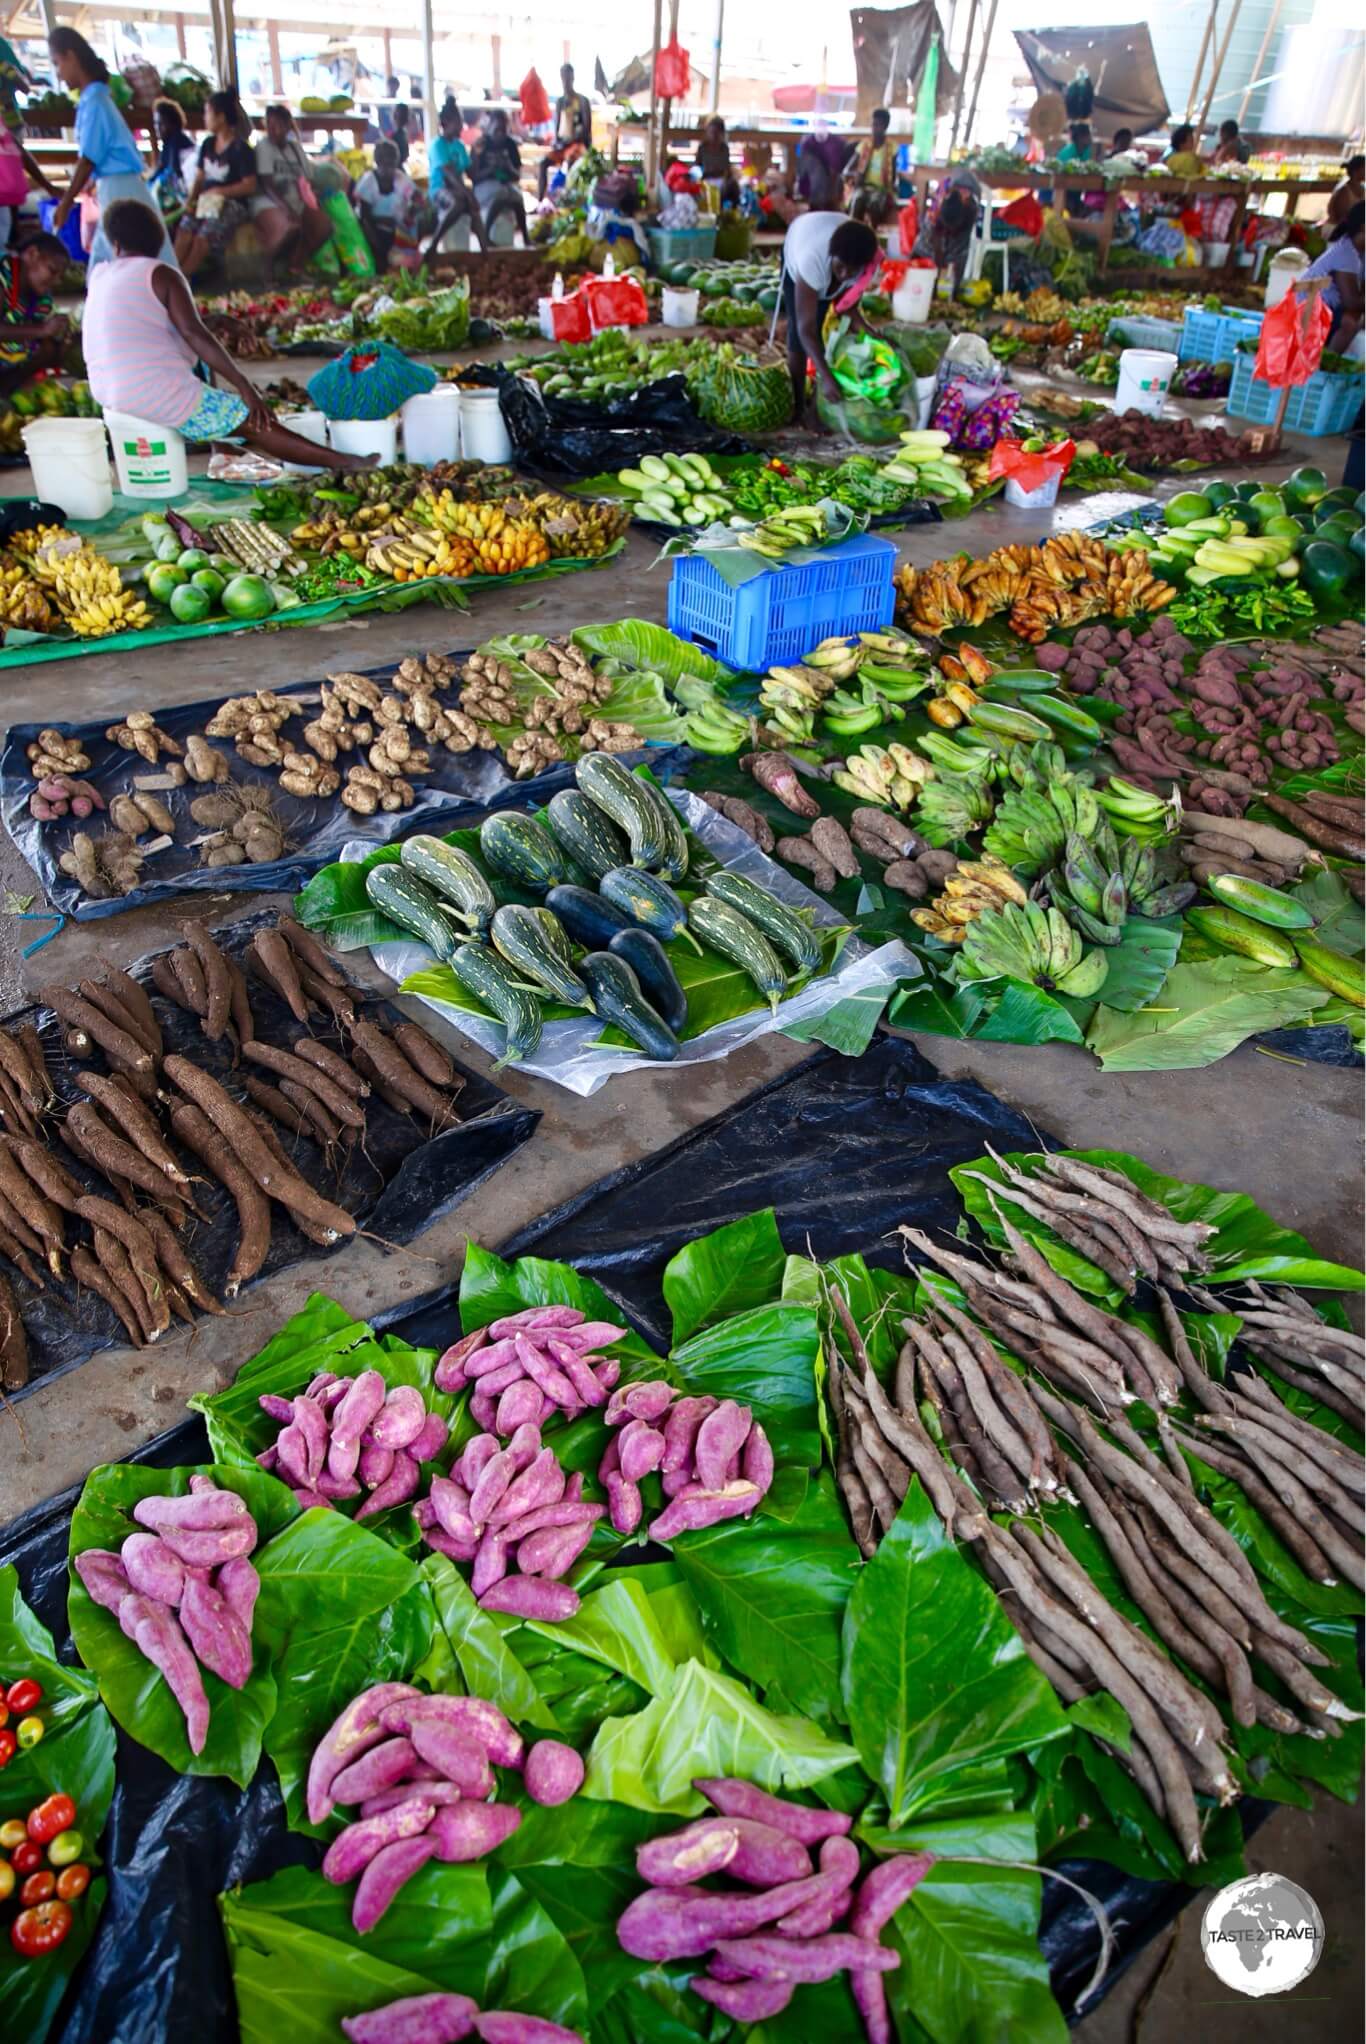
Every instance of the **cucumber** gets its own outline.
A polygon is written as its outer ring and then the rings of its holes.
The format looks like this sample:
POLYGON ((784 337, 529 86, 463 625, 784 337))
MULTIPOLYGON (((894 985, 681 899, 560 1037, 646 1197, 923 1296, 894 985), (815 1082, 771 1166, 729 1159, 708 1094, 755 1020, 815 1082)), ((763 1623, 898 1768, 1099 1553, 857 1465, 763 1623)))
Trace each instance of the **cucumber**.
POLYGON ((522 985, 503 959, 486 947, 464 944, 458 946, 448 961, 455 978, 506 1028, 505 1050, 494 1069, 529 1055, 538 1046, 542 1032, 542 1014, 537 996, 522 985))
POLYGON ((609 950, 624 959, 635 973, 647 999, 675 1035, 682 1029, 687 1017, 686 995, 659 940, 649 930, 632 928, 620 931, 610 940, 609 950))
POLYGON ((624 864, 608 872, 599 881, 599 895, 663 939, 684 938, 698 948, 687 925, 687 911, 683 903, 665 881, 639 867, 624 864))
POLYGON ((1361 959, 1341 956, 1313 939, 1296 934, 1291 940, 1303 972, 1335 994, 1359 1007, 1366 1007, 1366 970, 1361 959))
POLYGON ((637 976, 625 959, 608 950, 588 953, 580 963, 598 1014, 606 1021, 616 1024, 651 1058, 666 1062, 677 1056, 679 1047, 677 1037, 646 999, 637 976))
POLYGON ((367 875, 365 885, 368 899, 382 913, 424 942, 442 962, 450 962, 453 953, 467 933, 456 929, 436 894, 414 875, 394 861, 375 866, 367 875))
POLYGON ((587 990, 569 962, 567 941, 558 922, 550 915, 555 935, 542 920, 549 912, 517 905, 499 907, 492 920, 491 937, 497 952, 525 976, 537 982, 554 998, 570 1006, 592 1006, 587 990))
POLYGON ((689 908, 689 923, 694 933, 709 947, 742 968, 757 988, 768 1000, 775 1013, 786 984, 786 976, 777 954, 765 935, 741 912, 713 896, 705 894, 695 898, 689 908))
POLYGON ((546 898, 546 907, 554 913, 573 941, 589 949, 607 946, 615 935, 636 926, 627 914, 600 895, 578 885, 562 884, 551 889, 546 898))
POLYGON ((1230 873, 1211 877, 1207 885, 1222 903, 1264 924, 1284 931, 1312 928, 1313 919, 1307 908, 1288 894, 1241 875, 1230 873))
POLYGON ((616 478, 618 485, 634 493, 644 492, 650 485, 650 478, 640 470, 628 467, 619 471, 616 478))
POLYGON ((1030 710, 1060 733, 1094 745, 1100 743, 1104 735, 1102 727, 1095 718, 1075 704, 1059 696, 1048 694, 1037 694, 1030 697, 1030 710))
POLYGON ((498 904, 483 872, 467 854, 431 835, 418 835, 404 841, 400 849, 400 863, 445 900, 453 904, 465 922, 483 935, 498 904))
POLYGON ((501 877, 526 890, 543 893, 566 879, 565 862, 554 840, 542 826, 531 818, 516 812, 500 811, 487 816, 480 828, 480 846, 486 863, 501 877))
POLYGON ((1200 907, 1186 910, 1186 921, 1202 935, 1230 951, 1271 967, 1289 969, 1305 962, 1288 938, 1229 907, 1200 907))
POLYGON ((646 455, 640 461, 639 466, 640 472, 653 481, 668 482, 672 475, 666 461, 657 455, 646 455))
POLYGON ((817 971, 821 962, 821 949, 818 937, 806 920, 767 891, 738 873, 723 869, 707 879, 707 893, 744 915, 791 959, 796 971, 801 974, 817 971))
POLYGON ((1049 726, 1037 715, 1018 706, 985 699, 972 704, 966 712, 968 721, 974 728, 1018 741, 1036 742, 1051 737, 1049 726))
POLYGON ((1055 691, 1060 681, 1060 675, 1037 669, 1002 669, 993 670, 987 685, 993 693, 1038 693, 1055 691))
POLYGON ((565 788, 552 797, 545 814, 548 827, 565 853, 597 881, 612 869, 628 862, 628 847, 625 839, 603 812, 577 788, 565 788))
POLYGON ((643 781, 612 755, 598 752, 584 754, 575 766, 575 780, 582 793, 629 836, 631 862, 652 870, 664 865, 667 826, 643 781))

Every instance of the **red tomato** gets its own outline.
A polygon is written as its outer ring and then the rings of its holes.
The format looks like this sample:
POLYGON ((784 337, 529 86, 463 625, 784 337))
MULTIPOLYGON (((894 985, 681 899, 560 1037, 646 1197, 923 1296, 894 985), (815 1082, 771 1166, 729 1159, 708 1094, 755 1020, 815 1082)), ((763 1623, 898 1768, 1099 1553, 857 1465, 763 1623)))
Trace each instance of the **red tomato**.
POLYGON ((17 1749, 18 1743, 15 1732, 8 1727, 0 1728, 0 1768, 6 1767, 17 1749))
POLYGON ((5 1695, 5 1702, 10 1710, 22 1715, 34 1709, 44 1694, 41 1685, 30 1679, 23 1679, 10 1685, 5 1695))
POLYGON ((56 1892, 56 1875, 49 1869, 43 1869, 30 1875, 24 1882, 20 1891, 20 1903, 26 1907, 50 1901, 56 1892))
POLYGON ((20 1876, 25 1876, 37 1870, 43 1863, 43 1849, 36 1841, 26 1840, 12 1851, 11 1860, 15 1873, 20 1876))
POLYGON ((63 1869, 57 1878, 56 1887, 58 1897, 64 1901, 72 1901, 84 1893, 88 1887, 91 1879, 91 1869, 83 1863, 76 1863, 63 1869))
POLYGON ((0 1726, 7 1724, 9 1719, 9 1713, 8 1709, 3 1702, 0 1702, 0 1726))
POLYGON ((25 1957, 42 1956, 57 1948, 70 1932, 74 1919, 70 1906, 63 1901, 52 1900, 21 1911, 11 1926, 11 1941, 16 1952, 25 1957))
POLYGON ((74 1828, 77 1808, 70 1797, 61 1793, 53 1793, 29 1813, 26 1827, 29 1838, 41 1844, 48 1842, 62 1832, 74 1828))

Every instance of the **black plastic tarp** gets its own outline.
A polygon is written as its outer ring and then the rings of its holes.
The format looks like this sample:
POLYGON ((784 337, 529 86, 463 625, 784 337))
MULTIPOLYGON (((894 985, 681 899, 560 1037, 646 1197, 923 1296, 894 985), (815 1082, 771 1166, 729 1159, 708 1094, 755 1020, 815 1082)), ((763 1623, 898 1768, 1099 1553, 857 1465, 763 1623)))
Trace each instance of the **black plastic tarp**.
POLYGON ((534 382, 502 369, 482 371, 478 380, 498 387, 501 412, 520 464, 554 475, 586 477, 637 464, 643 456, 654 453, 696 451, 710 454, 747 452, 750 442, 703 422, 693 404, 683 375, 675 372, 600 404, 577 398, 545 397, 534 382))
POLYGON ((1121 125, 1140 135, 1165 125, 1170 111, 1158 68, 1148 24, 1142 21, 1123 25, 1014 30, 1015 37, 1037 90, 1063 95, 1080 67, 1088 72, 1094 95, 1090 124, 1100 139, 1109 141, 1121 125))
POLYGON ((857 121, 865 125, 876 107, 905 107, 912 103, 928 57, 933 35, 939 36, 940 53, 936 87, 936 112, 943 115, 951 110, 959 87, 958 73, 949 61, 947 40, 933 0, 915 0, 913 5, 891 8, 853 8, 850 15, 857 84, 857 121))
MULTIPOLYGON (((934 1230, 954 1227, 960 1207, 946 1172, 983 1148, 1046 1143, 1024 1118, 973 1083, 945 1083, 908 1042, 882 1036, 856 1061, 824 1051, 643 1164, 615 1175, 501 1248, 574 1262, 595 1275, 645 1337, 664 1346, 667 1321, 659 1285, 665 1265, 682 1241, 770 1204, 789 1250, 824 1257, 859 1249, 884 1266, 901 1261, 893 1230, 903 1220, 934 1230)), ((227 1884, 263 1879, 288 1863, 318 1863, 321 1847, 286 1832, 273 1769, 265 1763, 246 1793, 223 1781, 181 1777, 120 1733, 117 1786, 103 1846, 110 1900, 51 2035, 55 2044, 236 2044, 229 1970, 213 1899, 227 1884)), ((0 1563, 16 1564, 24 1592, 69 1658, 65 1557, 74 1490, 28 1513, 0 1536, 0 1563)), ((1191 1896, 1183 1886, 1139 1882, 1096 1862, 1069 1862, 1064 1869, 1106 1904, 1120 1944, 1109 1983, 1191 1896)), ((1096 1962, 1096 1929, 1088 1909, 1056 1884, 1046 1884, 1042 1938, 1055 1990, 1069 2015, 1096 1962)), ((443 1346, 457 1330, 455 1301, 444 1291, 374 1324, 416 1345, 443 1346)), ((131 1459, 164 1468, 206 1458, 203 1425, 196 1419, 172 1430, 131 1459)), ((1245 1823, 1258 1820, 1264 1806, 1244 1805, 1245 1823)))

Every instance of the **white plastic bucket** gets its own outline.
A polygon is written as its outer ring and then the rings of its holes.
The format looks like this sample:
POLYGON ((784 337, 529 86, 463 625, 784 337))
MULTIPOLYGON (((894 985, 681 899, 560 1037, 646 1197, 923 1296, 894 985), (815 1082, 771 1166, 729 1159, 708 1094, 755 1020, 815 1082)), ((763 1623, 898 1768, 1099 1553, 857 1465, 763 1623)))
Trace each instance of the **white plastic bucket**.
POLYGON ((397 460, 398 414, 391 414, 387 418, 376 420, 334 420, 329 423, 330 445, 339 452, 361 455, 376 454, 381 465, 390 465, 397 460))
POLYGON ((1117 414, 1135 410, 1155 417, 1162 413, 1178 363, 1177 354, 1164 351, 1141 349, 1124 349, 1119 356, 1119 374, 1114 407, 1117 414))
POLYGON ((671 286, 665 286, 662 295, 662 323, 667 326, 683 328, 696 326, 700 301, 700 292, 696 289, 671 286))
POLYGON ((1056 503, 1062 478, 1061 473, 1055 472, 1033 491, 1024 490, 1014 477, 1006 477, 1004 495, 1007 502, 1018 508, 1038 509, 1051 507, 1056 503))
POLYGON ((1206 241, 1202 245, 1203 256, 1205 265, 1211 268, 1222 268, 1227 264, 1232 246, 1229 242, 1206 241))
POLYGON ((1308 266, 1310 259, 1304 251, 1284 248, 1273 257, 1267 269, 1263 303, 1268 311, 1285 297, 1298 277, 1308 266))
POLYGON ((482 461, 487 464, 501 464, 511 459, 512 443, 503 419, 496 390, 475 388, 459 391, 462 454, 465 459, 482 461))
POLYGON ((112 445, 121 492, 132 497, 156 499, 175 497, 184 493, 188 483, 185 441, 177 431, 134 415, 106 409, 104 419, 112 445))
POLYGON ((928 428, 933 410, 938 383, 937 375, 931 375, 914 379, 915 423, 919 431, 928 428))
POLYGON ((902 323, 923 323, 927 321, 934 297, 939 272, 931 268, 910 269, 897 287, 893 295, 893 317, 902 323))
POLYGON ((407 400, 401 409, 404 455, 407 461, 428 466, 458 459, 460 443, 460 394, 454 386, 445 385, 407 400))
POLYGON ((66 518, 90 521, 104 516, 112 507, 113 496, 104 426, 100 420, 43 418, 22 428, 23 445, 32 469, 35 497, 58 506, 66 518))
MULTIPOLYGON (((279 423, 294 434, 321 447, 327 446, 327 422, 323 413, 315 408, 282 413, 278 415, 279 423)), ((292 473, 311 473, 318 464, 308 465, 299 463, 283 462, 285 470, 292 473)))

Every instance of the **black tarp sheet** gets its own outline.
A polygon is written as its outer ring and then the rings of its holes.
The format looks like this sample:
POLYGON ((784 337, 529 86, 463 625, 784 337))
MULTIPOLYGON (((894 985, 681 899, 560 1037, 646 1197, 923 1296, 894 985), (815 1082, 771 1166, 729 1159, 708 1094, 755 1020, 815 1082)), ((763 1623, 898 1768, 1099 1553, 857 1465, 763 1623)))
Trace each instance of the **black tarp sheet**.
POLYGON ((1170 113, 1147 22, 1142 21, 1122 25, 1014 30, 1015 37, 1039 93, 1056 92, 1062 97, 1079 67, 1087 70, 1095 94, 1089 123, 1099 138, 1108 142, 1120 126, 1127 126, 1140 135, 1164 126, 1170 113))
MULTIPOLYGON (((680 1242, 741 1215, 772 1204, 788 1249, 826 1257, 858 1248, 882 1265, 900 1261, 893 1230, 903 1219, 932 1230, 954 1227, 960 1207, 946 1174, 951 1165, 984 1149, 1047 1142, 1026 1120, 974 1083, 946 1083, 908 1042, 881 1036, 855 1061, 824 1051, 644 1163, 603 1182, 500 1248, 575 1262, 599 1280, 646 1337, 666 1345, 661 1272, 680 1242)), ((229 1973, 213 1898, 230 1883, 263 1879, 289 1863, 317 1863, 321 1848, 286 1831, 273 1771, 267 1762, 245 1793, 223 1781, 180 1777, 120 1733, 117 1786, 103 1847, 110 1892, 101 1923, 50 2035, 55 2044, 234 2044, 237 2035, 229 1973)), ((24 1592, 69 1659, 65 1555, 75 1489, 31 1511, 0 1536, 0 1564, 16 1564, 24 1592)), ((1064 1869, 1103 1901, 1118 1935, 1119 1951, 1107 1985, 1192 1896, 1182 1885, 1141 1883, 1096 1862, 1067 1862, 1064 1869)), ((1058 1884, 1046 1884, 1042 1939, 1056 1993, 1069 2015, 1096 1962, 1096 1930, 1088 1909, 1058 1884)), ((444 1291, 373 1323, 417 1345, 443 1346, 457 1330, 455 1301, 444 1291)), ((203 1459, 208 1448, 197 1418, 168 1432, 130 1459, 162 1468, 203 1459)), ((1244 1822, 1259 1822, 1266 1806, 1248 1804, 1244 1822)))
POLYGON ((948 41, 933 0, 914 0, 914 4, 895 8, 854 8, 849 12, 857 79, 857 122, 866 125, 876 107, 905 107, 912 103, 928 57, 933 35, 939 36, 940 54, 936 85, 936 111, 941 116, 951 111, 959 88, 958 73, 948 59, 948 41))

